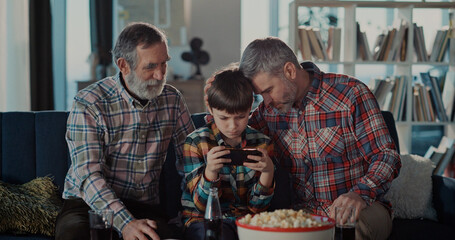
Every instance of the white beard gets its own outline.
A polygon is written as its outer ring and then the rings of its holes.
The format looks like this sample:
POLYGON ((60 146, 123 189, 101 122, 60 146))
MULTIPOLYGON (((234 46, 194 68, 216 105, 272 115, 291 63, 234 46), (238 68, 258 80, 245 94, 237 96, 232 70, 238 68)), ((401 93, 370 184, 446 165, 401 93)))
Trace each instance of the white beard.
POLYGON ((163 80, 153 80, 155 79, 145 81, 139 78, 134 71, 130 71, 132 73, 127 76, 125 76, 125 80, 127 84, 128 88, 128 90, 139 98, 142 99, 152 100, 161 94, 164 88, 164 86, 166 82, 166 76, 163 77, 163 80))

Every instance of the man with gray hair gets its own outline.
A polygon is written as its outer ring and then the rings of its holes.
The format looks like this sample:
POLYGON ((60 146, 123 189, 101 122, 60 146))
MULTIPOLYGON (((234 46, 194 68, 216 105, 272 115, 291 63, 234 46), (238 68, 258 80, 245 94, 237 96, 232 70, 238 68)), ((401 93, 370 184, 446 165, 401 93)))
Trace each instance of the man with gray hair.
POLYGON ((323 72, 312 61, 299 64, 294 53, 284 42, 277 38, 256 39, 249 44, 243 53, 240 63, 240 69, 251 81, 257 94, 261 94, 264 99, 251 115, 249 123, 252 127, 268 135, 275 144, 276 158, 282 167, 290 173, 296 198, 294 207, 306 209, 316 214, 334 217, 335 207, 355 207, 357 224, 356 231, 356 239, 387 239, 392 229, 391 205, 384 197, 401 166, 400 157, 383 118, 375 97, 364 83, 350 76, 323 72))
MULTIPOLYGON (((175 145, 177 162, 181 162, 183 147, 186 136, 195 129, 182 95, 174 88, 166 83, 166 71, 169 58, 166 35, 154 26, 146 23, 131 23, 120 33, 113 51, 113 59, 120 71, 116 76, 105 78, 80 91, 75 97, 73 106, 68 119, 66 136, 71 158, 71 165, 66 176, 63 197, 65 201, 56 223, 56 239, 90 239, 88 213, 90 209, 98 210, 109 209, 114 211, 113 227, 120 234, 114 234, 113 239, 138 240, 169 238, 175 238, 176 231, 167 225, 168 218, 160 205, 158 192, 161 169, 165 160, 169 143, 173 141, 175 145)), ((183 166, 177 166, 181 172, 183 166)))

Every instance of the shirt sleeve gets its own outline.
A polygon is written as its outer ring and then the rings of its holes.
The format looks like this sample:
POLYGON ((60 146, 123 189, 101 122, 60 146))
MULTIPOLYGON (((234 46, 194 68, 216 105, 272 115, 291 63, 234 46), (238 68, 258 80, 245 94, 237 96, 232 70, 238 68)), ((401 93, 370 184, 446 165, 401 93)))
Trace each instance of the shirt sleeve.
POLYGON ((198 138, 193 139, 188 137, 185 143, 184 148, 184 166, 185 178, 186 186, 193 202, 196 208, 200 212, 205 212, 206 204, 208 199, 209 191, 211 187, 220 187, 220 180, 218 179, 210 181, 205 178, 204 173, 206 165, 203 154, 198 142, 198 138))
POLYGON ((183 98, 181 94, 178 103, 179 104, 177 114, 176 113, 177 124, 174 132, 172 136, 175 148, 176 160, 176 169, 182 177, 184 175, 183 170, 183 146, 185 142, 187 135, 194 131, 195 128, 189 112, 185 102, 184 103, 183 98))
POLYGON ((351 108, 351 112, 354 123, 354 127, 357 138, 357 143, 358 147, 367 160, 369 164, 368 170, 365 176, 361 178, 359 182, 350 190, 359 194, 368 203, 375 201, 378 197, 383 196, 389 189, 392 181, 398 174, 401 167, 401 162, 399 154, 397 153, 395 145, 390 135, 375 97, 367 87, 362 82, 355 87, 355 98, 354 103, 351 108))
POLYGON ((104 135, 105 125, 103 124, 102 116, 97 109, 88 107, 80 102, 76 101, 68 118, 66 138, 68 144, 73 170, 77 179, 80 192, 82 199, 93 209, 102 209, 109 208, 114 210, 114 228, 121 233, 126 224, 134 219, 133 215, 129 212, 107 183, 103 175, 103 168, 106 163, 106 159, 104 153, 104 135))

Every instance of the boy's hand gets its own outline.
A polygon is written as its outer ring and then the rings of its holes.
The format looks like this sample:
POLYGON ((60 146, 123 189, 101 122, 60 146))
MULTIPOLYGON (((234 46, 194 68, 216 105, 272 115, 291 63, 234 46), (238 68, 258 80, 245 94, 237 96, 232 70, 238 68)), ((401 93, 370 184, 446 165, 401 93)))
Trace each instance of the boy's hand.
POLYGON ((217 146, 213 148, 208 152, 207 156, 207 160, 205 172, 205 177, 209 180, 213 180, 211 181, 218 179, 218 174, 220 170, 224 165, 224 163, 228 163, 231 162, 231 159, 221 158, 221 157, 230 153, 230 151, 226 150, 224 146, 217 146))
POLYGON ((273 174, 274 169, 274 165, 266 150, 260 148, 256 149, 261 152, 263 156, 248 155, 248 159, 254 160, 258 162, 244 162, 243 164, 244 166, 254 170, 259 171, 263 173, 267 173, 272 172, 273 174))
POLYGON ((257 150, 261 152, 263 156, 260 156, 248 155, 248 159, 254 160, 258 162, 252 163, 254 162, 244 162, 243 165, 244 166, 257 171, 261 172, 261 177, 260 175, 259 181, 263 186, 267 187, 271 187, 273 183, 274 167, 273 161, 271 159, 268 155, 267 150, 258 148, 257 150))

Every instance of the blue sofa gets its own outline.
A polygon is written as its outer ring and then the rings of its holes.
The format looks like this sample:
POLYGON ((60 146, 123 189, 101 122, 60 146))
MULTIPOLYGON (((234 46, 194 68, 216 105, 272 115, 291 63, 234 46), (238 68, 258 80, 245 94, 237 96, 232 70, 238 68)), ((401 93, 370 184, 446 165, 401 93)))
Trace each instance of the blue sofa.
MULTIPOLYGON (((35 178, 50 175, 54 177, 54 183, 59 187, 59 191, 62 191, 65 176, 70 163, 67 146, 65 141, 66 123, 68 112, 58 111, 41 111, 39 112, 6 112, 0 113, 0 180, 10 183, 21 184, 29 181, 35 178)), ((423 219, 395 219, 393 223, 393 231, 390 239, 455 239, 455 233, 453 229, 455 225, 455 180, 437 176, 433 176, 433 192, 435 208, 438 215, 439 222, 423 219)), ((174 149, 171 143, 160 181, 160 198, 162 204, 169 216, 176 216, 181 207, 180 200, 181 191, 180 186, 181 178, 176 171, 174 149)), ((271 209, 288 207, 291 202, 290 182, 287 173, 279 167, 276 174, 277 183, 275 197, 272 202, 271 209)), ((16 235, 0 233, 0 240, 7 239, 53 239, 49 237, 36 235, 16 235)), ((389 125, 392 137, 397 141, 396 131, 391 114, 386 112, 384 116, 389 125)), ((204 124, 204 113, 191 115, 197 128, 204 124)))

